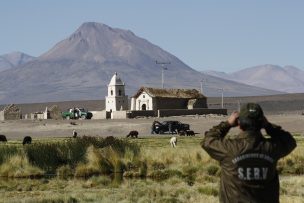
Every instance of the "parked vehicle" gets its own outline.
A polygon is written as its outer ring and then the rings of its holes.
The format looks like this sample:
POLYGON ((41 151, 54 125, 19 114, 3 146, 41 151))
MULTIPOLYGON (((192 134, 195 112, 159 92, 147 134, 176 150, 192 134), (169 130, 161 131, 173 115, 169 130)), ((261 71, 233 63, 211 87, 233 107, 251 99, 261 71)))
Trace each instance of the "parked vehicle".
POLYGON ((155 124, 154 132, 157 134, 163 134, 167 132, 170 133, 178 133, 180 131, 185 131, 190 130, 190 126, 189 124, 185 124, 178 121, 164 121, 162 122, 158 122, 156 126, 155 124))
POLYGON ((92 113, 88 111, 83 108, 69 108, 71 109, 66 110, 68 111, 62 112, 62 116, 63 118, 68 120, 71 119, 91 119, 93 115, 92 113))

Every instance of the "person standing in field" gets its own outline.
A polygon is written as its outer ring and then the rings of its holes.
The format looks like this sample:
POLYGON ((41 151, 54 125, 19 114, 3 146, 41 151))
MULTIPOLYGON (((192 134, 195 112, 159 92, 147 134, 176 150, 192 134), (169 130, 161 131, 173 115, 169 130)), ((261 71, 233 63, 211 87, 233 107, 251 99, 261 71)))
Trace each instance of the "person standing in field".
POLYGON ((220 194, 220 202, 243 203, 253 202, 256 203, 279 203, 279 180, 278 173, 276 169, 277 161, 281 158, 291 153, 296 146, 296 141, 289 132, 285 131, 280 127, 269 122, 264 115, 262 108, 257 104, 253 103, 249 103, 242 106, 240 112, 234 111, 227 121, 223 122, 206 132, 201 144, 202 148, 214 159, 218 160, 221 167, 220 194), (240 132, 234 139, 225 137, 228 133, 230 129, 239 125, 240 132), (260 133, 263 127, 271 138, 266 138, 260 133))

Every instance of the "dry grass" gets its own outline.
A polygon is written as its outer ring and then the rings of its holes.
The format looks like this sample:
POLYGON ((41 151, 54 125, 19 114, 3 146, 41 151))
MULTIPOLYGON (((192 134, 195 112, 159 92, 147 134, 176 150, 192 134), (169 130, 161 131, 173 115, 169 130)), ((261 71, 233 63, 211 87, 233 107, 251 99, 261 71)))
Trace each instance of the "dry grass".
POLYGON ((44 173, 40 168, 33 166, 29 163, 28 158, 23 154, 17 154, 7 159, 0 167, 0 176, 5 177, 21 178, 32 177, 41 177, 44 173))
MULTIPOLYGON (((0 180, 0 202, 20 202, 20 198, 25 202, 119 202, 123 203, 136 202, 162 202, 186 202, 188 203, 205 202, 209 203, 218 202, 219 167, 217 162, 211 160, 209 156, 203 151, 199 145, 201 138, 197 137, 179 137, 177 148, 172 148, 169 144, 169 137, 162 136, 131 140, 131 142, 137 143, 141 148, 140 152, 137 150, 125 149, 123 153, 117 152, 110 147, 102 148, 97 148, 92 146, 87 149, 84 161, 79 163, 75 169, 75 174, 89 174, 88 171, 98 174, 98 176, 91 176, 87 179, 81 179, 72 177, 67 179, 57 178, 33 180, 23 179, 19 180, 13 179, 5 180, 0 180), (106 160, 108 165, 106 169, 110 168, 114 172, 120 171, 126 166, 125 170, 136 177, 161 177, 157 180, 148 178, 144 179, 136 178, 131 179, 127 178, 122 179, 116 172, 114 176, 104 176, 102 172, 102 163, 106 160)), ((304 190, 304 177, 301 175, 296 175, 300 169, 295 170, 291 170, 293 167, 302 165, 303 154, 304 146, 302 138, 298 137, 298 147, 292 154, 280 161, 279 165, 283 174, 280 176, 281 188, 281 203, 298 202, 303 202, 304 190)), ((73 169, 66 165, 57 168, 57 174, 63 174, 62 176, 67 177, 73 169)), ((12 161, 20 165, 28 165, 26 159, 22 161, 12 161)))

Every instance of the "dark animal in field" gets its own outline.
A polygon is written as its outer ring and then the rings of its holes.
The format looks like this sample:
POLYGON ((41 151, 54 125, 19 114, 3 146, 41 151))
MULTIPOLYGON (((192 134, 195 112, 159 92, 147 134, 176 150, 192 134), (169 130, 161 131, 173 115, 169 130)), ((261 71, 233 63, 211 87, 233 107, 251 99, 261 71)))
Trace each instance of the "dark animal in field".
POLYGON ((180 136, 186 136, 184 135, 189 136, 195 136, 195 134, 193 130, 188 130, 184 131, 182 130, 178 132, 180 136))
POLYGON ((33 139, 29 136, 25 136, 23 140, 23 145, 27 144, 31 144, 32 140, 33 139))
POLYGON ((126 134, 127 139, 129 137, 134 138, 138 138, 138 133, 139 135, 138 131, 134 130, 132 130, 132 132, 131 130, 127 136, 126 134))
POLYGON ((183 130, 181 130, 177 133, 181 136, 185 136, 186 134, 187 133, 183 130))
POLYGON ((73 131, 73 138, 76 138, 77 137, 77 133, 74 129, 73 131))
POLYGON ((7 139, 5 135, 0 135, 0 142, 7 142, 7 139))
POLYGON ((193 130, 187 130, 186 133, 187 136, 195 136, 195 134, 193 130))

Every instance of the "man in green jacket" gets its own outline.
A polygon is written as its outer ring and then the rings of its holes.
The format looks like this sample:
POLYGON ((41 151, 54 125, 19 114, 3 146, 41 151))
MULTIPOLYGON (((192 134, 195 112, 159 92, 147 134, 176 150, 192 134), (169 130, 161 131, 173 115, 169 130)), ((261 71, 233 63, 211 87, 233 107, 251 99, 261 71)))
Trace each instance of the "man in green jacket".
POLYGON ((270 123, 266 118, 260 106, 254 103, 249 103, 242 106, 240 112, 233 112, 227 121, 223 122, 206 132, 201 145, 211 157, 219 161, 221 168, 220 193, 220 202, 243 203, 279 203, 279 182, 278 173, 276 169, 277 161, 281 158, 289 154, 296 146, 296 142, 289 132, 284 131, 280 127, 270 123), (225 138, 230 128, 238 126, 241 131, 235 138, 225 138), (263 127, 271 138, 266 138, 260 133, 263 127))

